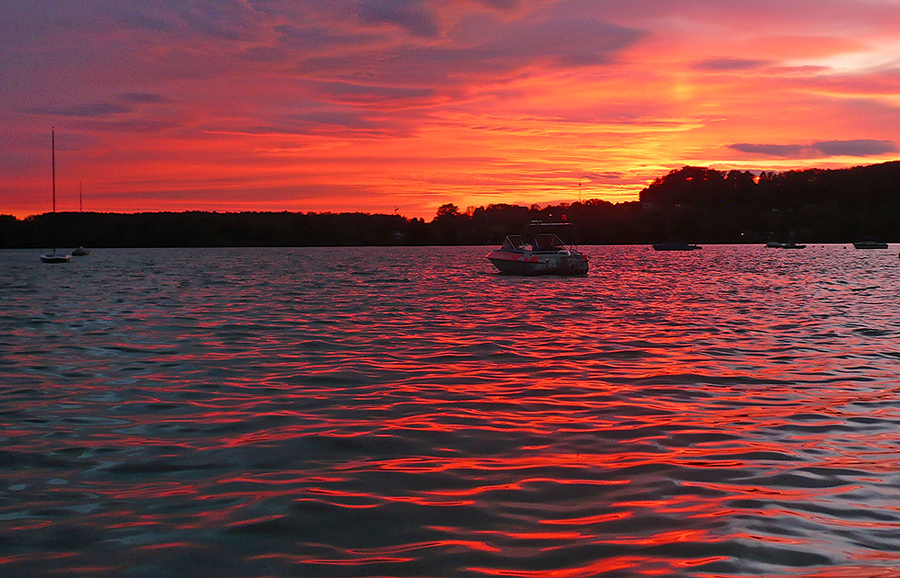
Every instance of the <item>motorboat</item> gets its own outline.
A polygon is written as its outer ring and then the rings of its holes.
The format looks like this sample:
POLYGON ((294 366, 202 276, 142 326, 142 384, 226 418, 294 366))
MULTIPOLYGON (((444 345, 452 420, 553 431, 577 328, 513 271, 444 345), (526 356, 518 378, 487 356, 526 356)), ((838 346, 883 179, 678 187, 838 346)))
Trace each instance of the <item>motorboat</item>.
POLYGON ((690 251, 702 249, 702 247, 698 245, 679 241, 667 241, 662 243, 653 244, 652 248, 657 251, 690 251))
POLYGON ((806 248, 806 244, 800 244, 793 242, 781 242, 771 241, 766 243, 767 248, 793 249, 802 249, 806 248))
POLYGON ((546 223, 534 221, 525 227, 522 234, 507 236, 500 248, 490 251, 486 257, 502 274, 527 275, 587 275, 589 265, 587 257, 579 251, 575 243, 576 229, 574 225, 569 223, 546 223))
POLYGON ((871 240, 865 240, 861 241, 853 242, 854 247, 857 249, 887 249, 888 245, 887 243, 871 240))
POLYGON ((41 255, 41 261, 44 263, 65 263, 69 262, 71 258, 71 254, 63 254, 57 253, 55 249, 48 253, 41 255))
POLYGON ((72 251, 72 256, 86 256, 90 254, 90 250, 83 247, 84 246, 79 246, 79 247, 72 251))

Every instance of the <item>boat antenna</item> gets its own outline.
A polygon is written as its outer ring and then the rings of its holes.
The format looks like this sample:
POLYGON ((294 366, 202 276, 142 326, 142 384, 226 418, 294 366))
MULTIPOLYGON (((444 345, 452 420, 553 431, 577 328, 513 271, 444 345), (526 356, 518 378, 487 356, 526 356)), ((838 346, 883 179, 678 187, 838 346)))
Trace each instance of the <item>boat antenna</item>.
POLYGON ((53 127, 51 131, 51 145, 52 179, 52 208, 54 214, 56 211, 56 192, 55 169, 55 127, 53 127))

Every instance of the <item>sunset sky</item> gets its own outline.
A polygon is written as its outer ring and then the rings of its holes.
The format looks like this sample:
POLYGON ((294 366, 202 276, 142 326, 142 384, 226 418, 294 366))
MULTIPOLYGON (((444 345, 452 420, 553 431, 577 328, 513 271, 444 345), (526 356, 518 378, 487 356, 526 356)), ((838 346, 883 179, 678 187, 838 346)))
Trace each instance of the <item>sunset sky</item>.
POLYGON ((22 217, 51 211, 50 133, 56 127, 57 211, 79 210, 79 183, 84 190, 84 210, 108 212, 169 211, 366 211, 432 219, 438 206, 451 202, 463 208, 494 203, 542 204, 600 198, 616 202, 636 199, 640 190, 656 177, 686 165, 759 170, 866 165, 900 158, 900 1, 894 0, 176 0, 33 0, 0 4, 0 213, 22 217))

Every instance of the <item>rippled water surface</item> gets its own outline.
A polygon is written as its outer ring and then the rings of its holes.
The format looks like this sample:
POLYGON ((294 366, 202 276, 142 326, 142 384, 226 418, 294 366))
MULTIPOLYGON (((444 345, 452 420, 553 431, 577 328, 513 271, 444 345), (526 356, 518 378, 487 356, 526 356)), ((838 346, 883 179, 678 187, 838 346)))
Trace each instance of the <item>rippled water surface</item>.
POLYGON ((813 246, 798 252, 751 246, 714 246, 690 253, 656 253, 644 247, 586 247, 592 270, 585 278, 520 278, 497 275, 483 257, 488 248, 210 249, 99 250, 65 265, 42 265, 35 251, 0 251, 0 576, 471 576, 896 576, 900 571, 900 262, 895 251, 858 251, 849 246, 813 246))

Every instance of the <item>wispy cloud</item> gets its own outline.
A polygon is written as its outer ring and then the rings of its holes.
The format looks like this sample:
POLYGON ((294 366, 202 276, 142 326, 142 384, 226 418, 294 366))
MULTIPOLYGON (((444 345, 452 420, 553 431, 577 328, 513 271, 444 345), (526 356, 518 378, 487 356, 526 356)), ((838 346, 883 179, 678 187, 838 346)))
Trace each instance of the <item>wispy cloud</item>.
POLYGON ((363 24, 391 24, 399 26, 414 36, 419 36, 429 38, 436 37, 440 29, 437 21, 430 12, 426 10, 422 3, 415 0, 364 0, 360 5, 360 16, 363 24))
POLYGON ((773 65, 772 61, 736 58, 711 58, 696 63, 692 66, 697 70, 715 72, 727 72, 751 70, 773 65))
POLYGON ((884 155, 885 154, 898 152, 898 148, 892 141, 867 139, 856 139, 854 140, 838 140, 819 142, 813 144, 813 148, 826 155, 833 156, 855 156, 859 157, 884 155))
POLYGON ((781 145, 777 144, 757 144, 741 143, 729 145, 729 148, 740 152, 785 158, 791 158, 847 156, 861 157, 876 156, 898 152, 898 148, 891 140, 855 139, 853 140, 839 140, 816 142, 808 145, 796 144, 781 145))
POLYGON ((30 114, 53 116, 91 118, 110 117, 110 116, 123 114, 129 112, 130 108, 122 104, 107 102, 96 102, 60 107, 26 107, 22 110, 30 114))
POLYGON ((148 104, 157 104, 169 102, 169 99, 160 94, 145 92, 128 92, 120 95, 119 99, 125 102, 148 104))

